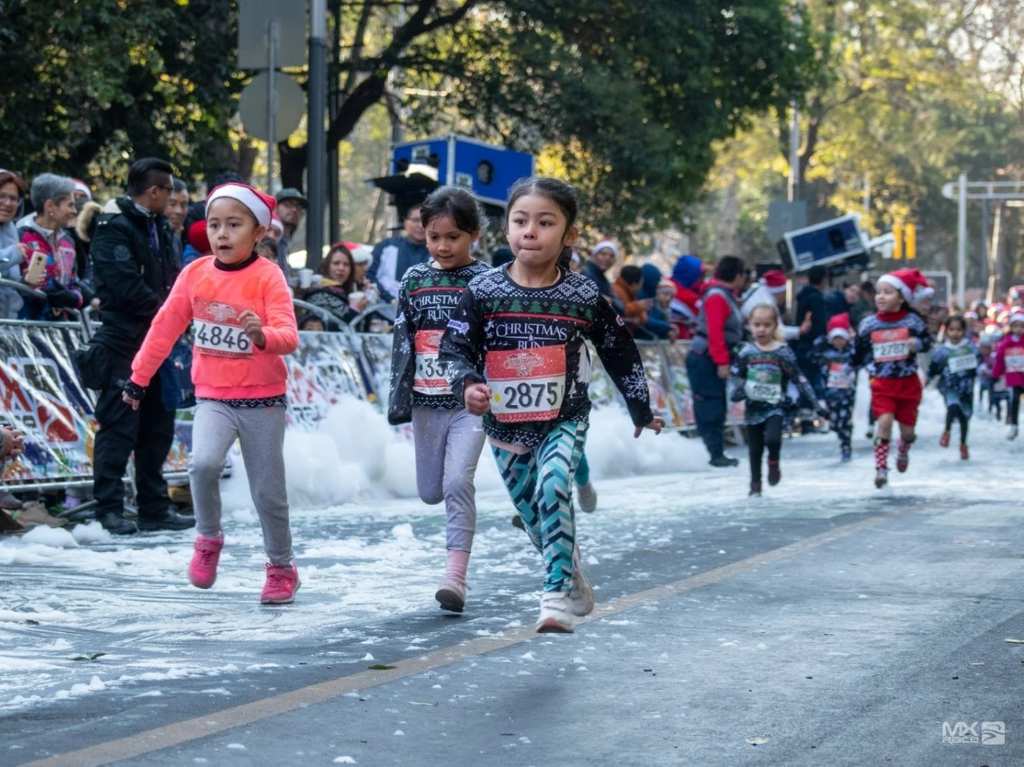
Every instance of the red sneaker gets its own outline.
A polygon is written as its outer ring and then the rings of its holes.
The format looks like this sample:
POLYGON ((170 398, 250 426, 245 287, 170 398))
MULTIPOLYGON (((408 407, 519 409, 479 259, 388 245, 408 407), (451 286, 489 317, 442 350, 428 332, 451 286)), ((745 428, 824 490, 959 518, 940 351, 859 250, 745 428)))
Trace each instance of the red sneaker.
POLYGON ((215 583, 219 558, 224 542, 223 535, 214 538, 201 535, 197 535, 194 544, 194 553, 188 569, 188 574, 191 584, 198 588, 208 589, 215 583))
POLYGON ((909 454, 910 446, 901 443, 897 454, 896 467, 897 471, 901 473, 905 473, 909 466, 909 454))
POLYGON ((947 448, 950 443, 950 432, 944 431, 940 437, 939 443, 940 447, 947 448))
POLYGON ((960 456, 962 460, 969 460, 969 450, 967 444, 960 444, 960 456))
POLYGON ((266 580, 261 595, 261 604, 287 604, 293 602, 295 594, 300 586, 298 571, 294 564, 283 566, 276 566, 269 563, 266 566, 266 580))

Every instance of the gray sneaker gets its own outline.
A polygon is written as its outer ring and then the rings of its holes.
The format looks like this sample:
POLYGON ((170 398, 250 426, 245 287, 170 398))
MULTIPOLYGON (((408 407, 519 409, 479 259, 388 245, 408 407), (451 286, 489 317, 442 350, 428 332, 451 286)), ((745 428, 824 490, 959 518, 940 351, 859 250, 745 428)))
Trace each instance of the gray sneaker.
POLYGON ((572 609, 568 593, 564 592, 543 592, 540 601, 540 612, 536 628, 537 633, 574 633, 576 619, 572 609))
POLYGON ((598 498, 596 490, 591 481, 583 485, 577 486, 577 497, 581 511, 588 513, 594 512, 597 506, 598 498))

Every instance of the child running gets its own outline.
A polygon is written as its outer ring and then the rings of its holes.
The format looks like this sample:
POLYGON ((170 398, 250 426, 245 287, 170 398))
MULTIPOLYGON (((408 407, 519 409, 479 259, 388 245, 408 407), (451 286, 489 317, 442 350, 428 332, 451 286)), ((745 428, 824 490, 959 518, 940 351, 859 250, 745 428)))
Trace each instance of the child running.
POLYGON ((855 367, 866 366, 870 377, 871 407, 876 420, 875 459, 876 469, 875 486, 882 489, 888 482, 888 459, 894 421, 899 424, 900 435, 896 465, 898 472, 904 473, 909 465, 909 451, 916 437, 915 428, 922 392, 922 382, 918 373, 917 354, 930 350, 932 342, 925 320, 911 308, 912 303, 928 297, 933 291, 922 274, 917 269, 903 269, 884 275, 878 280, 875 298, 877 312, 863 318, 858 329, 854 359, 855 367))
POLYGON ((453 395, 445 364, 438 360, 440 341, 469 281, 490 268, 473 258, 471 250, 481 231, 481 216, 476 201, 469 192, 453 187, 442 187, 429 196, 420 209, 432 261, 414 266, 405 273, 399 292, 399 311, 394 330, 389 422, 395 425, 412 421, 415 448, 418 494, 425 504, 446 503, 447 567, 435 597, 443 610, 461 613, 465 606, 467 569, 476 525, 474 476, 485 438, 480 417, 467 412, 461 399, 453 395))
POLYGON ((843 312, 830 318, 827 325, 827 336, 817 339, 813 351, 821 370, 822 380, 825 385, 825 399, 831 429, 837 434, 840 445, 841 462, 847 463, 852 459, 852 422, 856 393, 856 370, 852 364, 854 349, 851 343, 852 330, 849 315, 843 312))
POLYGON ((471 413, 481 414, 499 470, 533 544, 542 554, 546 568, 537 632, 573 632, 577 618, 588 615, 594 607, 593 592, 583 572, 572 501, 572 483, 585 443, 590 405, 588 393, 589 368, 584 340, 591 339, 606 369, 624 397, 638 437, 645 426, 659 433, 663 422, 652 416, 646 378, 639 353, 622 321, 589 278, 558 267, 559 256, 575 242, 578 204, 575 189, 566 183, 551 178, 531 178, 518 182, 511 192, 506 216, 506 233, 515 261, 475 278, 468 287, 441 343, 441 362, 447 366, 452 387, 471 413))
POLYGON ((194 333, 192 376, 198 402, 194 416, 190 479, 198 532, 188 575, 193 586, 208 590, 214 583, 223 542, 219 481, 229 447, 239 439, 255 508, 261 524, 268 563, 260 601, 265 604, 290 604, 301 582, 293 560, 283 452, 286 417, 286 367, 282 357, 297 349, 298 335, 291 294, 282 272, 275 263, 259 257, 254 249, 269 227, 276 201, 246 184, 230 183, 214 188, 207 200, 207 230, 214 255, 197 258, 182 271, 133 361, 131 379, 125 384, 124 401, 137 410, 151 379, 191 321, 194 333))
POLYGON ((969 460, 969 451, 967 441, 969 421, 973 413, 974 388, 981 356, 978 350, 967 336, 968 326, 966 319, 958 315, 948 317, 944 325, 944 343, 934 352, 929 365, 928 379, 938 378, 938 390, 943 395, 947 408, 945 426, 939 441, 941 447, 949 447, 954 420, 960 424, 960 455, 962 460, 969 460))
POLYGON ((997 381, 1005 376, 1005 384, 1009 391, 1009 405, 1007 418, 1010 428, 1007 439, 1014 440, 1018 437, 1018 422, 1021 396, 1024 392, 1024 311, 1016 308, 1009 318, 1009 331, 999 344, 996 350, 993 368, 993 376, 997 381))
POLYGON ((795 355, 789 346, 783 344, 778 312, 774 305, 760 304, 751 310, 748 322, 753 340, 743 345, 732 367, 732 401, 746 401, 745 418, 750 464, 750 496, 760 496, 762 492, 762 466, 765 447, 768 453, 768 484, 775 487, 781 480, 780 458, 785 407, 785 395, 790 383, 795 384, 801 397, 814 404, 815 394, 804 376, 800 373, 795 355))

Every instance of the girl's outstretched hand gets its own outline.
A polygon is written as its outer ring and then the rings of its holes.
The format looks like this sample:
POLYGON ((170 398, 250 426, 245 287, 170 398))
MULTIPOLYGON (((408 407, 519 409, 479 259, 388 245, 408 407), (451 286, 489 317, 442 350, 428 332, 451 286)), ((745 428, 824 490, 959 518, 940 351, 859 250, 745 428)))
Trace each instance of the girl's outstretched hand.
POLYGON ((636 427, 634 433, 634 439, 639 438, 645 428, 653 431, 657 434, 660 434, 665 425, 663 419, 659 417, 654 417, 646 426, 640 427, 636 427))
POLYGON ((465 387, 464 392, 465 409, 473 415, 482 415, 490 410, 491 390, 485 383, 475 383, 465 387))

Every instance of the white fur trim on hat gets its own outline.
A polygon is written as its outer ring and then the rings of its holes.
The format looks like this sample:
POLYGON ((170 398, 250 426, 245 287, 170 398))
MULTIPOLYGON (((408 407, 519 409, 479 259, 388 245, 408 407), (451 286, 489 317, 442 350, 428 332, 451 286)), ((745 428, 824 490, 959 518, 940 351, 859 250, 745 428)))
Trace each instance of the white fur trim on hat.
POLYGON ((908 285, 894 275, 888 273, 881 276, 877 281, 878 284, 887 284, 896 289, 904 298, 909 304, 912 300, 912 293, 908 285))
POLYGON ((212 192, 207 201, 207 208, 218 199, 225 198, 234 199, 246 207, 263 227, 270 227, 272 218, 272 211, 268 204, 250 187, 240 184, 228 183, 218 187, 212 192))
POLYGON ((846 328, 837 327, 828 332, 828 336, 829 340, 835 337, 840 336, 849 339, 851 334, 846 328))
POLYGON ((599 242, 592 248, 591 253, 595 254, 602 250, 607 249, 612 251, 617 260, 619 256, 619 248, 612 240, 603 240, 599 242))
POLYGON ((1009 324, 1018 323, 1016 322, 1024 323, 1024 311, 1017 310, 1012 313, 1009 319, 1009 324))

